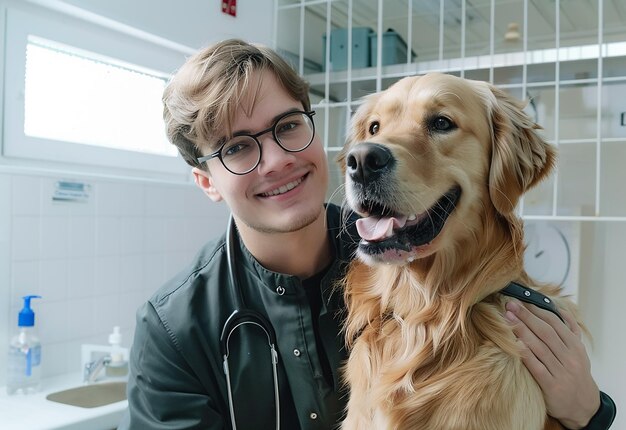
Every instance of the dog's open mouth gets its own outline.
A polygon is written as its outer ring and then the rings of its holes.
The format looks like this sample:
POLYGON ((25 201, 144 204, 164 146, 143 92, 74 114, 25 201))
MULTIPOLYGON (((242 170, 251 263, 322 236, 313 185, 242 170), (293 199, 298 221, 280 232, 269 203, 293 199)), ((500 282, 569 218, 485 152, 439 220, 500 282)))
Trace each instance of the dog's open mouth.
POLYGON ((403 214, 391 213, 379 204, 364 202, 363 206, 368 208, 368 216, 357 220, 357 230, 362 239, 359 245, 359 250, 365 254, 372 255, 384 253, 388 251, 409 252, 420 246, 428 244, 437 237, 443 228, 448 218, 452 214, 461 195, 461 190, 460 186, 455 186, 446 193, 433 205, 427 210, 420 214, 403 214))

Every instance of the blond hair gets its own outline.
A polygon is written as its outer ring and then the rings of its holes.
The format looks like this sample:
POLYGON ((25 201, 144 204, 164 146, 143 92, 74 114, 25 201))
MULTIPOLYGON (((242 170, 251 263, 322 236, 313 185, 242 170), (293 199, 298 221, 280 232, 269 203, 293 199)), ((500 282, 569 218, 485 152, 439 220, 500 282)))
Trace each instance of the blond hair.
POLYGON ((302 103, 304 110, 310 110, 310 102, 308 92, 309 86, 284 59, 273 50, 265 46, 248 43, 237 39, 229 39, 205 48, 188 59, 172 78, 163 93, 163 116, 169 141, 176 146, 184 160, 191 166, 202 167, 196 160, 203 155, 200 150, 204 146, 211 145, 219 137, 230 136, 232 132, 231 122, 242 99, 248 92, 253 81, 251 77, 253 73, 266 70, 271 71, 290 96, 302 103))

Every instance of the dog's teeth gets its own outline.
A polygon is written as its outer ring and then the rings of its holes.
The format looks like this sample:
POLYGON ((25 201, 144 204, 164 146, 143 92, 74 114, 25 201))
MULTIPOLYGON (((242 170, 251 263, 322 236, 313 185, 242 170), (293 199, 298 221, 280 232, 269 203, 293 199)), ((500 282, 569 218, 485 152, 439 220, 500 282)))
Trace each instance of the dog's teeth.
POLYGON ((416 219, 417 218, 415 214, 412 214, 407 217, 407 221, 412 221, 416 219))

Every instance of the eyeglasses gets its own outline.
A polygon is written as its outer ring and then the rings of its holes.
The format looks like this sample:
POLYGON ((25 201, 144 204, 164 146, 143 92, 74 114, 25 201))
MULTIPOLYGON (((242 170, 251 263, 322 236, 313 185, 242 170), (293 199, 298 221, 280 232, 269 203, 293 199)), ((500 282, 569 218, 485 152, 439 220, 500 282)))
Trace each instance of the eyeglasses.
POLYGON ((314 111, 294 111, 286 113, 277 119, 275 123, 270 127, 253 135, 245 134, 238 135, 227 141, 215 152, 197 159, 200 164, 214 158, 219 158, 226 169, 237 175, 244 175, 252 171, 259 165, 262 155, 262 148, 258 137, 271 131, 275 142, 284 150, 288 152, 300 152, 307 148, 313 140, 315 133, 315 128, 313 120, 314 111))

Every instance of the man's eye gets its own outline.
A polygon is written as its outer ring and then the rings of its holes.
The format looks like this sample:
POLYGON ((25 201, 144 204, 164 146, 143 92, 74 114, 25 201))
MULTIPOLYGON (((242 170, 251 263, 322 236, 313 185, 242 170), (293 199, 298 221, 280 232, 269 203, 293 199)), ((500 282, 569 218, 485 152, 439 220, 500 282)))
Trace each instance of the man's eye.
POLYGON ((369 132, 372 136, 377 134, 380 130, 380 123, 377 121, 375 121, 371 123, 369 127, 369 132))
POLYGON ((277 134, 286 133, 290 131, 292 131, 297 128, 300 124, 292 121, 293 122, 283 123, 279 124, 276 128, 276 132, 277 134))
POLYGON ((253 143, 246 140, 239 140, 234 142, 228 143, 222 150, 222 157, 231 157, 237 155, 241 155, 245 153, 250 150, 253 143))

